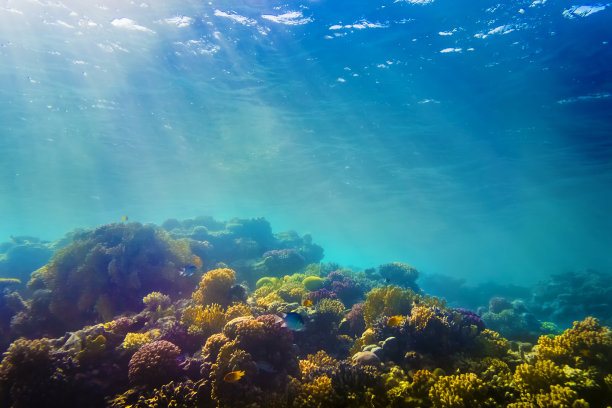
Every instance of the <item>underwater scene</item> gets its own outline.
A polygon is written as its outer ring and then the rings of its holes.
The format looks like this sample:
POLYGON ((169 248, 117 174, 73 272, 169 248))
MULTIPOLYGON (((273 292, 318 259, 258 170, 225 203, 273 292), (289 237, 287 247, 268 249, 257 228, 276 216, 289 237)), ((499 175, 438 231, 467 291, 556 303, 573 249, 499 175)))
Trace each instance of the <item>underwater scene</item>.
POLYGON ((2 0, 0 10, 0 408, 335 408, 612 408, 612 3, 571 0, 358 0, 350 2, 326 0, 2 0))

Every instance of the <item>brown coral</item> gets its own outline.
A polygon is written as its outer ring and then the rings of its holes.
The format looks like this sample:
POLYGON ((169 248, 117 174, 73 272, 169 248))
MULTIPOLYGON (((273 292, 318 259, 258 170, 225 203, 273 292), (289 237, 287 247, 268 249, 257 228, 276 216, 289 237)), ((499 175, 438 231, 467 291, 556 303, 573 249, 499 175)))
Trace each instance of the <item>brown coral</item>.
POLYGON ((142 346, 131 358, 129 364, 129 379, 131 383, 139 385, 145 385, 155 387, 169 382, 178 372, 178 364, 177 359, 180 354, 180 349, 174 344, 164 340, 159 340, 142 346))

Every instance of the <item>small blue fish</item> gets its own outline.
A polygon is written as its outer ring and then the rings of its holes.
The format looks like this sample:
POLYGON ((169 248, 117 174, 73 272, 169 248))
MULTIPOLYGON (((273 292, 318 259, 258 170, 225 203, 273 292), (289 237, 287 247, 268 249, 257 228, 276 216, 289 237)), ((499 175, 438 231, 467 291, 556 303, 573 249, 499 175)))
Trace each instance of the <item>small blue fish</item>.
POLYGON ((197 270, 197 267, 194 265, 187 265, 179 271, 179 275, 182 276, 190 276, 194 275, 197 270))
POLYGON ((259 371, 268 374, 273 374, 277 373, 277 371, 269 362, 265 361, 258 361, 257 360, 256 365, 259 371))
POLYGON ((284 322, 284 326, 288 328, 293 331, 298 331, 303 330, 304 326, 304 321, 302 317, 299 313, 295 312, 292 312, 285 314, 283 318, 284 322))

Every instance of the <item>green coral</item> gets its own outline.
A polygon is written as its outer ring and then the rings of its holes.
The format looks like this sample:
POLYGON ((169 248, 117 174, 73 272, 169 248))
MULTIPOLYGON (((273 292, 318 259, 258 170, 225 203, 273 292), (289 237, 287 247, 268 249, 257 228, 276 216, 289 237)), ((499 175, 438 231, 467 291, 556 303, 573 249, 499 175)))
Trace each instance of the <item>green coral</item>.
POLYGON ((90 362, 94 362, 106 350, 107 340, 105 336, 101 334, 97 336, 91 335, 87 335, 85 339, 85 343, 83 348, 77 353, 76 358, 81 364, 90 362))
POLYGON ((302 282, 306 290, 311 291, 315 291, 320 289, 324 286, 325 280, 322 278, 315 276, 309 276, 305 278, 304 278, 302 282))
POLYGON ((278 285, 279 286, 281 281, 277 278, 271 277, 261 277, 256 283, 255 287, 258 289, 264 286, 269 286, 274 287, 278 285))

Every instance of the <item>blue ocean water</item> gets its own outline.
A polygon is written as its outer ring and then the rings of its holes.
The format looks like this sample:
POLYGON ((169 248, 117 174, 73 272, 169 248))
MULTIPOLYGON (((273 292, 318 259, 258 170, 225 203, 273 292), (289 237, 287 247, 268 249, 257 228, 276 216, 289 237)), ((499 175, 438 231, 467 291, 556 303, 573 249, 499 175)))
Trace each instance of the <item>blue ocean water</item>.
POLYGON ((365 267, 392 261, 408 262, 425 273, 442 273, 476 281, 531 282, 554 273, 580 269, 612 270, 612 219, 612 4, 574 1, 462 1, 440 0, 373 1, 109 1, 5 1, 0 6, 0 239, 26 234, 54 240, 73 228, 119 221, 124 215, 135 221, 161 223, 164 219, 211 215, 221 219, 264 216, 276 231, 291 229, 310 233, 326 250, 325 260, 365 267))

